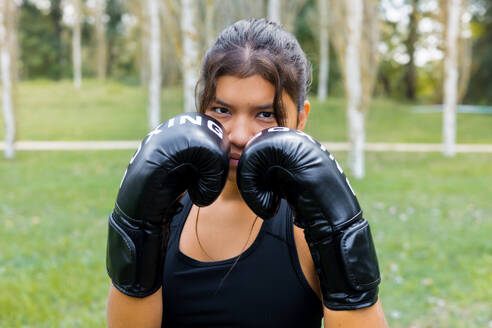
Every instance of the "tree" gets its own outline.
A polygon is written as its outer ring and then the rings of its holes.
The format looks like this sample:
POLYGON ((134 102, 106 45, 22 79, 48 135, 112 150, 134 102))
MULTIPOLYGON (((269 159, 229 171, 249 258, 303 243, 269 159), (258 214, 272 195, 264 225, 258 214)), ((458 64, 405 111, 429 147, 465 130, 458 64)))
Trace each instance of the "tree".
POLYGON ((5 157, 9 159, 14 158, 15 154, 14 142, 15 140, 15 128, 14 111, 12 89, 12 75, 11 68, 12 64, 11 47, 12 44, 11 39, 15 30, 14 21, 16 5, 11 0, 0 0, 0 63, 2 87, 2 96, 3 114, 5 125, 5 157))
MULTIPOLYGON (((280 21, 284 29, 294 34, 295 30, 296 21, 302 8, 307 4, 307 0, 278 0, 279 2, 281 1, 282 8, 279 9, 281 18, 280 21)), ((326 17, 323 17, 322 20, 326 20, 326 17)))
POLYGON ((379 30, 379 24, 377 4, 377 0, 348 0, 333 0, 332 5, 332 11, 331 30, 337 29, 338 33, 334 33, 332 39, 342 68, 347 99, 347 111, 348 135, 351 146, 349 157, 349 164, 352 172, 356 178, 362 178, 364 174, 365 114, 367 112, 372 95, 377 71, 378 54, 377 50, 379 30))
POLYGON ((161 6, 161 15, 164 26, 163 29, 163 35, 162 40, 167 45, 163 48, 163 52, 166 59, 163 63, 163 69, 165 78, 163 82, 167 85, 176 85, 184 82, 181 78, 183 71, 183 44, 181 26, 181 5, 179 1, 164 0, 164 6, 161 6))
POLYGON ((78 89, 81 87, 82 81, 82 66, 81 43, 81 32, 82 10, 82 5, 81 0, 73 0, 72 4, 74 8, 74 17, 72 37, 72 49, 73 67, 73 71, 74 87, 78 89))
POLYGON ((54 70, 55 78, 57 79, 61 78, 62 72, 62 65, 59 64, 63 62, 62 30, 62 15, 61 0, 51 0, 50 15, 54 29, 54 46, 56 54, 56 61, 57 65, 54 65, 53 70, 54 70))
POLYGON ((444 74, 444 97, 443 120, 443 143, 445 156, 455 156, 456 130, 456 111, 458 92, 458 42, 462 0, 449 0, 447 3, 447 14, 446 31, 445 56, 444 61, 445 65, 444 74))
POLYGON ((215 38, 214 22, 215 18, 214 5, 214 0, 206 0, 205 5, 205 26, 206 42, 206 46, 207 48, 211 46, 215 38))
POLYGON ((281 22, 281 14, 280 1, 282 0, 268 0, 268 6, 267 10, 268 10, 267 16, 270 21, 272 21, 276 22, 280 24, 281 22))
POLYGON ((268 4, 270 0, 250 0, 246 1, 242 0, 213 0, 215 13, 214 16, 214 24, 216 33, 235 22, 241 19, 252 17, 268 17, 268 4))
MULTIPOLYGON (((123 14, 131 15, 127 10, 127 12, 122 0, 108 0, 106 4, 106 12, 109 18, 106 25, 107 47, 107 73, 109 76, 113 76, 120 62, 122 55, 121 53, 124 52, 134 60, 133 53, 126 50, 125 47, 132 43, 124 38, 132 39, 132 31, 133 29, 122 23, 123 14)), ((129 66, 127 63, 127 69, 134 66, 133 60, 129 66)), ((127 76, 131 75, 129 71, 123 73, 127 76)))
POLYGON ((319 31, 319 44, 320 50, 319 67, 318 86, 317 95, 319 100, 325 100, 328 92, 329 61, 329 19, 328 0, 318 0, 318 11, 320 20, 319 31))
POLYGON ((200 68, 199 45, 199 36, 197 31, 196 2, 193 0, 181 0, 181 25, 183 44, 183 77, 184 99, 184 112, 195 112, 195 87, 198 80, 199 68, 200 68))
POLYGON ((478 2, 481 14, 475 13, 471 23, 472 36, 475 38, 472 49, 469 41, 468 43, 467 52, 472 52, 468 57, 472 56, 471 65, 472 77, 470 80, 470 85, 466 93, 465 101, 468 103, 492 104, 492 71, 492 38, 492 1, 487 0, 469 2, 472 4, 478 2))
POLYGON ((417 0, 410 0, 412 8, 410 15, 408 31, 408 35, 404 43, 406 47, 409 60, 407 64, 405 64, 405 70, 404 77, 406 92, 406 97, 411 100, 416 100, 417 78, 417 72, 415 62, 415 52, 416 44, 418 37, 417 31, 418 21, 418 9, 417 9, 419 1, 417 0))
POLYGON ((159 10, 158 0, 147 0, 146 2, 148 11, 150 36, 149 41, 149 61, 150 65, 149 70, 149 106, 148 111, 149 123, 149 127, 152 128, 156 127, 160 122, 160 109, 161 87, 161 44, 160 33, 159 10))
POLYGON ((96 0, 94 9, 95 23, 96 50, 97 70, 97 77, 102 80, 106 79, 107 63, 107 53, 106 49, 107 45, 106 40, 105 14, 106 4, 106 0, 96 0))

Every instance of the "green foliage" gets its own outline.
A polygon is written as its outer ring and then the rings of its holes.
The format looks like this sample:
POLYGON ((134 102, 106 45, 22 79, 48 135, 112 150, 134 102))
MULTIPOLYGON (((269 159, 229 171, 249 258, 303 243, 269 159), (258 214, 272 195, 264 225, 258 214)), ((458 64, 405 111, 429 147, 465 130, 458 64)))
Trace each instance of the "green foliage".
MULTIPOLYGON (((51 79, 70 78, 72 74, 72 29, 61 22, 62 14, 60 7, 61 1, 53 0, 49 11, 40 11, 32 2, 24 1, 19 9, 18 35, 19 35, 20 59, 19 63, 20 75, 22 79, 47 78, 51 79)), ((126 81, 138 81, 138 64, 135 57, 138 51, 134 35, 126 35, 126 31, 122 23, 122 16, 126 11, 126 4, 121 0, 108 0, 106 7, 106 13, 109 19, 106 25, 108 56, 108 75, 126 81)), ((88 23, 88 20, 84 20, 82 26, 82 68, 84 77, 95 75, 95 62, 94 26, 88 23)))
POLYGON ((477 33, 477 38, 474 42, 472 53, 472 72, 469 86, 465 98, 465 102, 476 104, 492 104, 492 18, 492 1, 482 0, 484 1, 479 1, 486 7, 486 14, 482 17, 475 17, 472 26, 474 32, 477 33))
MULTIPOLYGON (((295 35, 312 66, 312 83, 310 89, 312 93, 316 93, 318 86, 319 65, 320 60, 319 56, 320 52, 319 41, 319 20, 317 8, 317 2, 314 0, 308 0, 301 10, 296 20, 295 31, 295 35)), ((343 96, 344 91, 339 63, 338 62, 335 51, 331 46, 331 42, 330 41, 329 58, 329 68, 328 89, 329 95, 343 96)), ((321 19, 329 19, 327 16, 321 19)))
MULTIPOLYGON (((71 43, 72 29, 62 24, 61 0, 51 0, 51 8, 47 11, 41 11, 30 1, 23 1, 19 10, 18 28, 20 55, 19 67, 21 79, 47 78, 51 79, 70 78, 72 74, 71 43)), ((108 77, 136 85, 140 83, 140 66, 142 59, 140 27, 131 28, 123 23, 123 16, 130 12, 131 3, 123 0, 107 0, 106 13, 109 19, 106 24, 108 77)), ((404 75, 408 67, 395 60, 394 53, 404 54, 408 46, 427 47, 426 35, 418 31, 413 43, 408 40, 408 26, 390 21, 385 16, 385 7, 381 6, 380 39, 387 47, 387 52, 382 52, 375 90, 376 97, 387 97, 397 100, 405 99, 408 80, 404 75)), ((475 104, 490 104, 492 100, 492 69, 492 2, 488 0, 471 0, 470 8, 485 8, 485 14, 475 9, 476 14, 471 23, 471 30, 474 38, 472 72, 465 102, 475 104)), ((318 39, 319 21, 331 18, 318 16, 317 4, 315 0, 307 0, 296 17, 295 34, 312 64, 313 73, 311 91, 316 93, 318 82, 319 58, 319 44, 318 39)), ((442 103, 442 61, 434 61, 422 67, 417 67, 417 103, 442 103)), ((86 19, 83 24, 82 43, 83 78, 95 75, 95 57, 94 26, 86 19)), ((344 96, 344 91, 341 70, 334 49, 330 46, 329 92, 331 96, 344 96)), ((398 10, 414 2, 425 3, 421 0, 405 0, 398 3, 386 2, 386 6, 393 6, 398 10)), ((176 84, 179 71, 173 66, 172 77, 164 78, 163 85, 176 84)), ((419 19, 426 18, 437 19, 435 13, 422 11, 424 6, 417 6, 419 19)), ((163 38, 163 49, 174 46, 169 39, 163 38)), ((441 38, 440 34, 433 30, 434 37, 441 38)), ((171 64, 181 60, 174 58, 171 64)), ((340 31, 330 31, 331 35, 340 31)), ((170 61, 163 57, 164 62, 170 61)))
POLYGON ((106 32, 108 52, 108 76, 128 82, 138 80, 139 71, 137 58, 139 45, 137 36, 130 33, 124 25, 122 21, 122 17, 127 11, 127 3, 122 0, 108 0, 106 4, 106 14, 110 18, 106 25, 106 32))
POLYGON ((41 11, 34 5, 30 2, 24 1, 20 8, 18 28, 18 32, 20 51, 20 61, 19 65, 20 73, 22 78, 34 78, 38 77, 59 78, 62 76, 67 76, 70 70, 70 63, 67 57, 68 46, 61 41, 61 31, 58 26, 61 15, 45 13, 41 11))

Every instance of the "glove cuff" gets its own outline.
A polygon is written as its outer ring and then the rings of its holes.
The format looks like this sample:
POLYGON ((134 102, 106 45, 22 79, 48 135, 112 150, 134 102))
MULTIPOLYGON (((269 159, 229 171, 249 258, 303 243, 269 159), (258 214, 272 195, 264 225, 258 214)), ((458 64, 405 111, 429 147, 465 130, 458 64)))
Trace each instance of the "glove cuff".
POLYGON ((368 223, 365 219, 359 219, 343 229, 334 232, 325 220, 317 222, 304 230, 314 263, 320 279, 320 284, 324 302, 327 307, 333 310, 352 310, 371 306, 377 301, 380 276, 377 258, 368 223))
POLYGON ((134 297, 146 297, 156 292, 162 286, 162 271, 164 254, 162 245, 163 239, 162 226, 137 225, 136 221, 119 212, 116 208, 109 217, 108 239, 106 259, 107 272, 115 287, 124 294, 134 297))

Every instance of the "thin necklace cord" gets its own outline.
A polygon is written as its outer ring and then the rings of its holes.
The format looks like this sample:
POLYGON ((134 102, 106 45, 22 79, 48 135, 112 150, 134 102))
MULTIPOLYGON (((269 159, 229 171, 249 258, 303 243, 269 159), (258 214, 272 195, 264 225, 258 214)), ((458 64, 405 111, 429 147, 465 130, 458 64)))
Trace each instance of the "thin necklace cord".
MULTIPOLYGON (((256 216, 252 225, 249 232, 248 237, 239 255, 237 256, 230 269, 229 269, 221 280, 217 289, 214 294, 215 296, 219 290, 223 284, 223 283, 238 262, 248 243, 251 237, 252 232, 258 218, 258 216, 256 216)), ((198 207, 197 214, 195 222, 195 233, 197 241, 201 249, 207 257, 214 261, 216 261, 216 259, 215 259, 208 254, 200 241, 198 233, 198 223, 199 217, 200 207, 198 207)))

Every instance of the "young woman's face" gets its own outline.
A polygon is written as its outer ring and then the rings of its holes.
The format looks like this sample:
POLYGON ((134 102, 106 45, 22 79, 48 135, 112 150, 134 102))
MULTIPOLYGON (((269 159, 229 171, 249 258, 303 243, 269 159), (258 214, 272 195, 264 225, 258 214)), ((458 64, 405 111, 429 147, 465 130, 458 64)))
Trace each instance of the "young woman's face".
MULTIPOLYGON (((235 179, 235 174, 238 162, 244 148, 248 141, 261 130, 278 125, 274 115, 273 102, 275 93, 275 89, 273 85, 257 74, 247 78, 239 78, 234 76, 226 75, 218 78, 216 85, 216 94, 215 99, 206 110, 206 114, 215 118, 223 125, 231 143, 229 179, 235 179)), ((309 102, 305 101, 304 110, 299 113, 295 104, 288 94, 284 91, 282 95, 282 99, 285 110, 285 126, 294 129, 303 130, 309 110, 309 102)))

